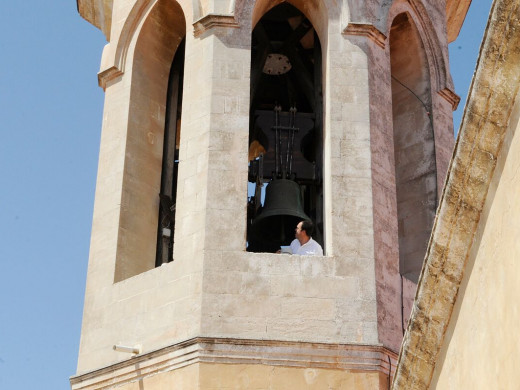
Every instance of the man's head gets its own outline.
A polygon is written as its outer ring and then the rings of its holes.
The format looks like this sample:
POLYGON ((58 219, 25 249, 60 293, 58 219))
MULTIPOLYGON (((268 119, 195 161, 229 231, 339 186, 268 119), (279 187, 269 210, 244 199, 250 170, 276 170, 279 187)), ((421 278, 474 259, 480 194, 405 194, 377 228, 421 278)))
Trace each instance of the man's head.
POLYGON ((311 237, 314 229, 313 223, 310 221, 302 221, 298 223, 298 224, 295 231, 295 237, 297 238, 301 245, 305 244, 311 237))

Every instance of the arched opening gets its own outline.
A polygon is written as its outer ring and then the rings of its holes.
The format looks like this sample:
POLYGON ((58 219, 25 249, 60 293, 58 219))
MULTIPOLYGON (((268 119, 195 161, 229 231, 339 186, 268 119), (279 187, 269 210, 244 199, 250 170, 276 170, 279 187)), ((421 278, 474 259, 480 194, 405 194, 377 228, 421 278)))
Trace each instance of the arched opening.
POLYGON ((175 228, 175 219, 178 171, 181 129, 183 81, 185 56, 185 38, 176 51, 169 75, 163 146, 161 185, 158 229, 156 262, 156 266, 173 261, 173 247, 175 228))
POLYGON ((301 11, 289 3, 284 2, 267 11, 256 24, 252 36, 251 85, 250 90, 248 228, 247 237, 248 251, 259 252, 274 252, 293 241, 296 224, 303 219, 311 219, 315 226, 314 239, 323 246, 323 187, 322 183, 323 149, 322 51, 320 41, 313 25, 301 11))
POLYGON ((392 104, 395 166, 399 245, 399 269, 401 275, 417 283, 433 224, 437 202, 437 180, 434 135, 432 117, 432 100, 429 67, 428 61, 420 35, 408 13, 401 13, 394 18, 390 33, 390 49, 392 84, 392 104))
MULTIPOLYGON (((136 42, 131 65, 131 78, 126 151, 124 170, 117 258, 114 278, 116 282, 154 268, 159 261, 157 259, 158 227, 161 223, 159 214, 160 206, 159 194, 164 192, 162 182, 175 182, 175 158, 169 156, 175 156, 178 135, 180 134, 180 100, 182 96, 182 82, 175 88, 172 84, 174 78, 182 79, 183 47, 182 43, 186 35, 186 25, 183 10, 176 1, 158 0, 149 13, 140 31, 136 42), (163 165, 163 154, 166 147, 168 155, 163 165), (173 150, 163 142, 173 143, 173 150), (178 103, 174 103, 172 95, 176 95, 178 103), (170 172, 164 173, 164 164, 170 172), (171 118, 166 122, 167 112, 171 118), (169 84, 172 93, 168 94, 169 84)), ((173 196, 174 187, 170 186, 170 195, 173 196)))

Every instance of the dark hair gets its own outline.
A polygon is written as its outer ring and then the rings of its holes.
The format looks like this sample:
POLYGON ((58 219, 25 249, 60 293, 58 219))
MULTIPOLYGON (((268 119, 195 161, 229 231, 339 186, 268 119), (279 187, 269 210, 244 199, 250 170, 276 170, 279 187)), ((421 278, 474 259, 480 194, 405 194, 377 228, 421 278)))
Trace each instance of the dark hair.
POLYGON ((301 230, 306 232, 307 236, 311 237, 314 230, 314 224, 309 220, 304 220, 303 222, 302 220, 302 225, 301 230))

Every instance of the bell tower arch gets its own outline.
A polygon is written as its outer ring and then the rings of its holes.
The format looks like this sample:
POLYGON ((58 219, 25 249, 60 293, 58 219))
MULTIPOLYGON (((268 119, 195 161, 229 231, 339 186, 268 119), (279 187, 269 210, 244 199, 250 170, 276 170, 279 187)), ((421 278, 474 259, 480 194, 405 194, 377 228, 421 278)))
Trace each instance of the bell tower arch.
POLYGON ((419 34, 409 14, 401 13, 394 18, 390 33, 390 48, 392 91, 392 110, 394 138, 394 152, 399 243, 399 273, 412 281, 417 282, 437 207, 437 171, 435 153, 434 124, 432 114, 432 99, 429 63, 419 34))
POLYGON ((458 101, 449 76, 446 31, 455 31, 460 20, 449 17, 452 0, 443 8, 434 0, 363 1, 243 0, 77 0, 81 15, 102 28, 111 41, 104 47, 99 81, 106 94, 85 303, 77 373, 71 379, 72 389, 131 388, 161 389, 336 388, 386 389, 393 372, 437 202, 453 142, 452 110, 458 101), (323 246, 325 256, 276 254, 290 240, 298 220, 310 218, 317 228, 312 237, 323 246), (263 191, 276 182, 278 199, 297 214, 287 226, 275 221, 257 229, 262 213, 263 191), (301 206, 294 205, 301 195, 301 206))
POLYGON ((173 146, 168 147, 173 141, 167 136, 180 133, 181 112, 176 113, 182 99, 182 72, 184 56, 184 41, 186 34, 186 22, 181 6, 175 1, 170 3, 166 0, 157 0, 148 14, 137 34, 137 38, 131 60, 127 135, 124 165, 118 240, 118 251, 116 259, 114 280, 117 282, 153 268, 156 264, 156 251, 162 252, 170 250, 158 263, 167 262, 172 256, 172 243, 158 244, 163 241, 163 228, 172 230, 174 219, 168 217, 165 209, 173 206, 170 204, 161 207, 159 194, 172 200, 176 194, 172 192, 172 187, 176 185, 177 177, 173 146), (164 27, 158 29, 158 24, 164 27), (176 80, 175 86, 171 85, 176 80))
POLYGON ((282 246, 288 246, 294 238, 294 227, 302 220, 310 219, 315 222, 314 239, 323 246, 323 118, 322 53, 320 40, 310 20, 298 9, 289 3, 282 3, 268 10, 255 25, 252 38, 251 65, 249 150, 248 178, 250 191, 248 198, 248 252, 276 252, 282 246))

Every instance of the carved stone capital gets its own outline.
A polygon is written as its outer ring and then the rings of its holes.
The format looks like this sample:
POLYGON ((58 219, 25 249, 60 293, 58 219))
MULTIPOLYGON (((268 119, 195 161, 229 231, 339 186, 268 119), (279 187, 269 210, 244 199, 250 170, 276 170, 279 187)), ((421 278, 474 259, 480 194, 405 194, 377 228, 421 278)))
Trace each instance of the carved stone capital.
POLYGON ((438 90, 438 94, 446 100, 451 103, 454 112, 457 108, 461 98, 454 92, 450 89, 449 88, 445 88, 439 91, 438 90))
POLYGON ((240 25, 232 14, 227 15, 219 14, 209 14, 193 22, 194 30, 194 36, 197 37, 206 31, 216 27, 238 28, 240 25))
POLYGON ((387 37, 380 31, 376 27, 371 24, 355 23, 349 23, 345 29, 343 30, 343 34, 346 35, 362 36, 366 37, 370 39, 380 47, 384 49, 385 48, 385 44, 387 37))
POLYGON ((98 73, 98 85, 104 89, 102 90, 105 90, 108 83, 109 82, 114 79, 124 74, 123 73, 123 72, 115 66, 111 66, 110 68, 106 69, 105 70, 98 73))

